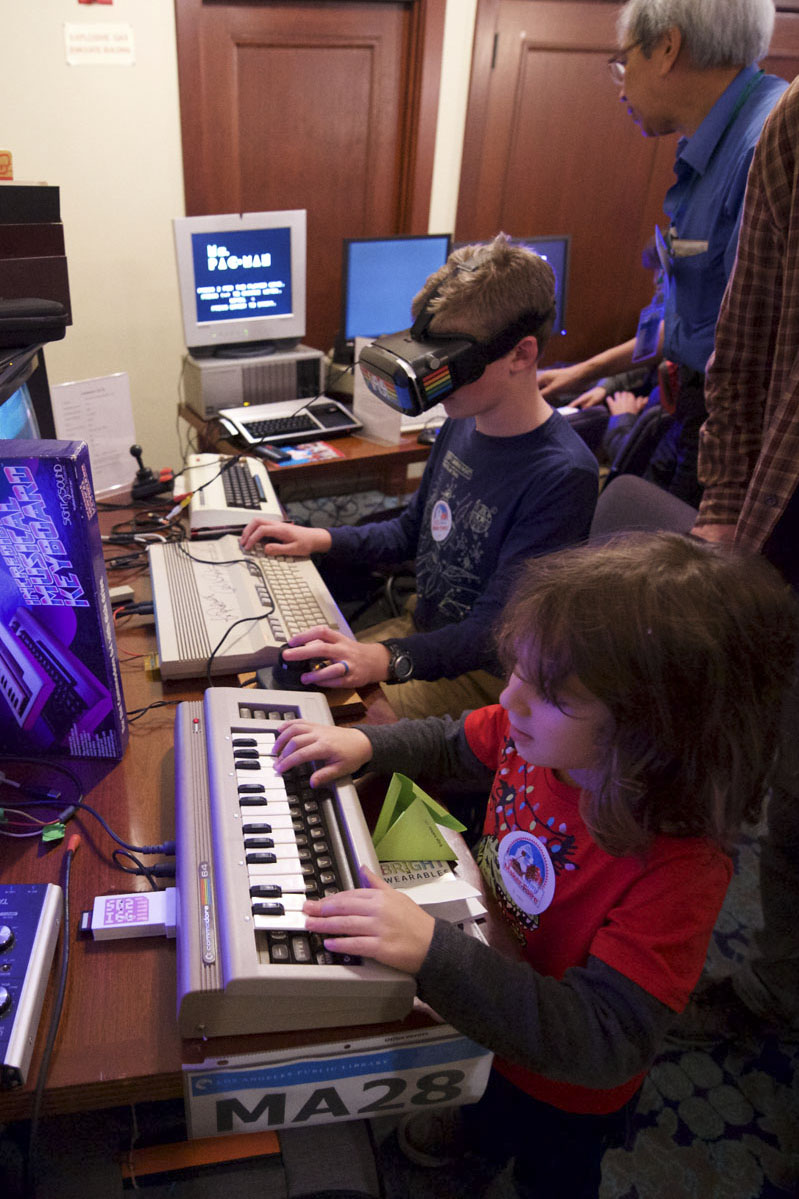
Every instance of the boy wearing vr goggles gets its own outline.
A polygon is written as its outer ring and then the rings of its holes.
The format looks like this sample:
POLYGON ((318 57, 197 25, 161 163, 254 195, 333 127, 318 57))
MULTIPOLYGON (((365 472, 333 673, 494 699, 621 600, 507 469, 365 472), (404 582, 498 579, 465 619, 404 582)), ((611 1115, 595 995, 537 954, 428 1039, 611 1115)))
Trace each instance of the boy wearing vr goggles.
POLYGON ((322 625, 292 637, 286 660, 326 659, 330 664, 302 679, 315 686, 352 688, 379 681, 399 716, 459 714, 463 710, 495 701, 502 687, 491 631, 515 576, 525 561, 586 537, 597 497, 597 462, 582 440, 540 395, 535 371, 554 319, 554 273, 542 258, 500 234, 492 243, 456 249, 413 301, 413 329, 380 340, 362 352, 366 382, 387 403, 413 413, 443 402, 448 418, 434 444, 417 492, 397 518, 356 527, 309 528, 255 518, 241 534, 245 550, 266 537, 265 553, 299 556, 328 553, 337 565, 384 566, 415 560, 417 591, 414 611, 362 632, 357 642, 322 625))

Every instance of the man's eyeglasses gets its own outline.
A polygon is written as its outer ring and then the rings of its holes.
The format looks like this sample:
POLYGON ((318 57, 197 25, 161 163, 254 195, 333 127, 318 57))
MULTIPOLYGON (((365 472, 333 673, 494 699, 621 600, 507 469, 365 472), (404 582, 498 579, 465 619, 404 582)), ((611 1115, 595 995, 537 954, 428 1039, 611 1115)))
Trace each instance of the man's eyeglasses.
POLYGON ((627 61, 627 57, 632 50, 641 44, 640 40, 632 43, 618 54, 611 56, 608 60, 608 67, 613 81, 615 85, 620 86, 624 83, 627 61))

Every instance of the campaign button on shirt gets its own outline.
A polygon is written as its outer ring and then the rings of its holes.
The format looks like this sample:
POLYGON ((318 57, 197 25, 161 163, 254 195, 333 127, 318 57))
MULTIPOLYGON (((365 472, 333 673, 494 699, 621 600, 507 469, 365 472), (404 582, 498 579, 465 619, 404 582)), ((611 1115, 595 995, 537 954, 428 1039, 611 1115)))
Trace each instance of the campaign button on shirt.
POLYGON ((528 915, 536 915, 544 911, 551 903, 555 887, 555 872, 547 850, 543 842, 529 832, 512 831, 502 839, 499 848, 499 865, 503 884, 509 896, 518 907, 528 915))
POLYGON ((431 516, 431 535, 436 542, 444 541, 450 534, 452 527, 452 515, 451 510, 448 504, 445 500, 438 500, 434 505, 431 516))

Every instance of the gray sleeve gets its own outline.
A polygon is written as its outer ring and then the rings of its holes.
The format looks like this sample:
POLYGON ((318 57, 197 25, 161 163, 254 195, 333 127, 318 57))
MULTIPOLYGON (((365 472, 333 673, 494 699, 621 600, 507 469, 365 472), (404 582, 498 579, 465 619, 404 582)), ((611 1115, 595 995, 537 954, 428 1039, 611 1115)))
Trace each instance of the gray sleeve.
POLYGON ((422 774, 425 778, 451 780, 471 785, 477 789, 484 789, 488 796, 495 772, 483 764, 472 751, 464 731, 465 714, 455 720, 450 717, 430 717, 418 720, 403 719, 388 725, 358 725, 359 730, 365 734, 372 744, 373 756, 364 769, 381 773, 399 772, 412 777, 422 774))
POLYGON ((529 964, 508 958, 454 926, 437 919, 433 941, 417 978, 420 997, 458 1030, 502 1057, 551 1079, 599 1089, 614 1088, 650 1066, 675 1013, 629 979, 593 956, 584 967, 571 967, 560 980, 538 974, 529 964))

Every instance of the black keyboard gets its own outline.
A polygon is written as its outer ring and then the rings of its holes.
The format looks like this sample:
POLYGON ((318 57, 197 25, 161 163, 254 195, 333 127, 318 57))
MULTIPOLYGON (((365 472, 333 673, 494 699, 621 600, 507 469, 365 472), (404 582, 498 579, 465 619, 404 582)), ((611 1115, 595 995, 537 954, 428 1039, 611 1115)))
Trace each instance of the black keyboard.
POLYGON ((75 689, 74 683, 66 670, 52 658, 50 654, 23 630, 19 630, 18 635, 20 640, 45 671, 53 683, 54 688, 47 701, 45 715, 48 724, 53 727, 51 717, 56 714, 60 728, 86 710, 86 705, 75 689))
POLYGON ((252 474, 247 463, 237 460, 223 471, 222 480, 226 503, 230 507, 258 510, 266 499, 261 480, 252 474))
MULTIPOLYGON (((259 779, 263 772, 264 747, 257 738, 237 733, 232 740, 235 771, 239 779, 238 789, 245 862, 248 868, 275 866, 288 854, 297 853, 306 896, 316 898, 332 895, 350 885, 342 876, 339 863, 340 835, 336 827, 333 797, 329 788, 310 789, 309 777, 318 764, 308 763, 283 774, 287 803, 291 816, 291 833, 281 835, 280 827, 270 822, 267 788, 259 779)), ((333 954, 326 950, 320 936, 291 928, 284 930, 278 927, 258 931, 258 936, 265 939, 270 962, 303 965, 326 964, 360 964, 360 959, 352 955, 333 954)), ((280 921, 285 915, 283 888, 251 873, 250 891, 252 916, 280 921)), ((282 720, 294 718, 294 709, 278 714, 282 720)))
POLYGON ((266 419, 250 422, 243 422, 244 426, 255 440, 283 434, 298 434, 319 430, 319 424, 304 412, 295 415, 278 418, 266 419))

